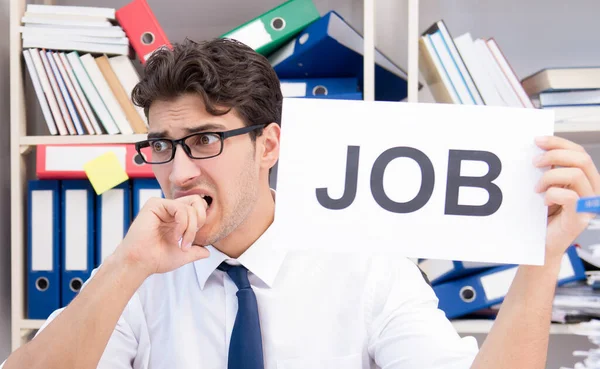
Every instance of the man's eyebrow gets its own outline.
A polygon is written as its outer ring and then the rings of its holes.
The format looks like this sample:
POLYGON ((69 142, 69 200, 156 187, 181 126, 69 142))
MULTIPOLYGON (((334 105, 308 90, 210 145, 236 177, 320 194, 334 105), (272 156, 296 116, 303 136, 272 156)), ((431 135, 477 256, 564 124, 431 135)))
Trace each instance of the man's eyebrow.
MULTIPOLYGON (((218 131, 227 129, 224 125, 215 123, 207 123, 202 125, 194 127, 184 128, 186 134, 198 133, 199 132, 216 130, 218 131)), ((169 134, 165 131, 157 131, 153 132, 148 132, 147 139, 169 138, 169 134)))

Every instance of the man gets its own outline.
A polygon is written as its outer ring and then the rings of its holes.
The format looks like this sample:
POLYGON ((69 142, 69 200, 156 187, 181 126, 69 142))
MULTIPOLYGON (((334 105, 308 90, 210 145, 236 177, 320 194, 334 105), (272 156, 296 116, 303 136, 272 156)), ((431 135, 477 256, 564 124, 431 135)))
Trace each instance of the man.
MULTIPOLYGON (((212 368, 247 369, 270 368, 388 368, 544 368, 553 296, 562 254, 589 222, 591 216, 574 212, 577 198, 600 193, 600 175, 582 147, 558 137, 544 137, 536 143, 547 152, 531 165, 558 167, 546 172, 535 191, 544 192, 549 211, 545 266, 521 266, 490 333, 480 350, 472 337, 460 338, 437 305, 437 298, 415 265, 406 259, 371 254, 283 253, 268 231, 274 217, 275 195, 269 188, 269 172, 278 159, 282 96, 276 75, 265 58, 245 46, 230 40, 215 40, 201 45, 187 41, 172 50, 157 51, 147 63, 144 78, 133 92, 134 101, 145 109, 150 125, 148 139, 137 146, 152 148, 153 169, 167 199, 150 199, 135 219, 120 246, 94 274, 69 306, 54 313, 32 341, 15 351, 6 362, 3 369, 173 368, 184 369, 212 368)), ((306 242, 319 242, 306 229, 306 242)))

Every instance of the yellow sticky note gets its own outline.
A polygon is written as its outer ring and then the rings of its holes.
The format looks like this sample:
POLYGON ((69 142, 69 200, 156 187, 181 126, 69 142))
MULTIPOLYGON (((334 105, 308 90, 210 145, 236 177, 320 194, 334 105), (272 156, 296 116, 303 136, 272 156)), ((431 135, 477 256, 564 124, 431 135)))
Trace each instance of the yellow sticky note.
POLYGON ((84 170, 96 193, 99 195, 112 188, 129 179, 128 175, 114 152, 109 151, 84 164, 84 170))

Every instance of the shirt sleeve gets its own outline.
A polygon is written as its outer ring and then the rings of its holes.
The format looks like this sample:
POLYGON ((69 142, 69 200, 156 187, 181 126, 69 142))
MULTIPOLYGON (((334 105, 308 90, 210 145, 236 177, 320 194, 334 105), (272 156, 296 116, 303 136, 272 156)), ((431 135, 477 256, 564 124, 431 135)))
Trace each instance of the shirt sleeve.
MULTIPOLYGON (((146 369, 148 364, 149 348, 149 339, 143 311, 137 292, 136 292, 126 306, 115 327, 97 367, 99 369, 146 369), (140 348, 140 343, 145 346, 140 348)), ((35 335, 34 339, 55 319, 63 312, 65 308, 61 308, 54 311, 46 320, 42 326, 35 335)), ((93 277, 97 270, 96 268, 82 287, 82 291, 93 277)), ((4 366, 3 362, 0 369, 4 366)))
POLYGON ((373 303, 368 307, 369 353, 380 369, 401 369, 418 368, 441 369, 469 369, 478 351, 478 345, 475 337, 460 337, 442 310, 438 309, 438 300, 431 286, 427 283, 418 267, 408 259, 392 258, 388 256, 373 262, 373 276, 368 286, 369 300, 373 303))

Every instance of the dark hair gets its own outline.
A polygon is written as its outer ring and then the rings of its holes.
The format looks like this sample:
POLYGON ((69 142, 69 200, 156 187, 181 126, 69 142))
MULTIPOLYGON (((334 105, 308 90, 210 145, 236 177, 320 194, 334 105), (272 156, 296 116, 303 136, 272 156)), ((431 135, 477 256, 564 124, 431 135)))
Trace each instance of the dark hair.
MULTIPOLYGON (((163 48, 156 50, 145 64, 143 79, 132 90, 132 99, 135 104, 143 108, 147 118, 150 105, 157 100, 168 100, 187 93, 196 93, 202 97, 208 114, 221 115, 234 109, 246 125, 276 123, 281 124, 282 96, 279 79, 267 59, 244 44, 235 40, 223 38, 197 43, 186 38, 183 43, 173 43, 173 49, 163 48)), ((252 139, 261 134, 262 130, 251 132, 252 139)))

